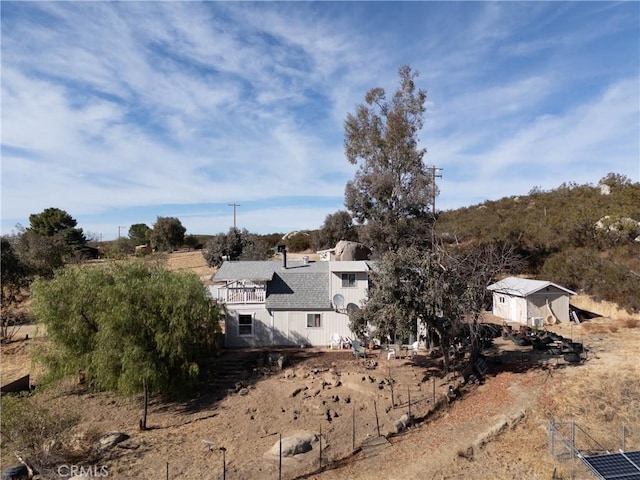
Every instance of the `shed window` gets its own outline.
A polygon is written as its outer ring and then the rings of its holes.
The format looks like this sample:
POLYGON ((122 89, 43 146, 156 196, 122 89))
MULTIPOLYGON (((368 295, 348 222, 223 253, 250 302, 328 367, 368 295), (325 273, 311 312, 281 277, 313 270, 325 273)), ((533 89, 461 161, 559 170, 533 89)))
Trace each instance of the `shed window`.
POLYGON ((499 303, 505 303, 505 298, 504 296, 500 296, 499 299, 499 303))
POLYGON ((321 323, 321 314, 317 313, 311 313, 307 314, 307 328, 319 328, 322 326, 321 323))
POLYGON ((240 314, 238 318, 238 322, 239 326, 238 334, 241 336, 251 336, 253 333, 253 315, 249 314, 240 314))
POLYGON ((345 288, 352 288, 356 286, 356 277, 355 273, 342 273, 341 277, 342 283, 342 287, 345 288))

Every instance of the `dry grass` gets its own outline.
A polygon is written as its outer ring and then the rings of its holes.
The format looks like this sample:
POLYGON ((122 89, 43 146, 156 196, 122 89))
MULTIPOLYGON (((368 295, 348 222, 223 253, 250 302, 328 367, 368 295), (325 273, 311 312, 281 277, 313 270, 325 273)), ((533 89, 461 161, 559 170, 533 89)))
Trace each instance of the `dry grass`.
POLYGON ((615 451, 620 448, 621 428, 625 426, 629 435, 626 448, 631 450, 640 448, 640 371, 640 367, 633 369, 622 369, 577 376, 561 385, 552 395, 546 406, 548 417, 561 418, 565 421, 574 420, 584 428, 588 429, 590 435, 600 444, 611 451, 615 451))
POLYGON ((615 320, 610 320, 595 322, 587 322, 582 324, 581 326, 584 332, 588 334, 616 333, 621 329, 631 329, 640 328, 640 319, 629 317, 627 318, 622 318, 615 320))
POLYGON ((623 328, 639 328, 640 326, 640 319, 628 318, 627 319, 623 319, 618 323, 622 323, 623 328))

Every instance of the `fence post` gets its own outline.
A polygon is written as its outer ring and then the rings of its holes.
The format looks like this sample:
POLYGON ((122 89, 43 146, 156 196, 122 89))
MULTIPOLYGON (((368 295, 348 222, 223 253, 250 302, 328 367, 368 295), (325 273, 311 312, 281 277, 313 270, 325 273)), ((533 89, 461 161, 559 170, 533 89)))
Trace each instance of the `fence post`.
POLYGON ((223 458, 223 480, 226 480, 226 449, 225 447, 221 447, 219 450, 222 452, 223 458))
POLYGON ((388 367, 389 373, 389 381, 391 390, 392 408, 395 409, 394 389, 394 383, 393 379, 391 375, 391 368, 390 366, 388 367))
POLYGON ((411 404, 410 391, 410 387, 408 384, 407 388, 408 400, 408 416, 411 417, 411 404))
POLYGON ((572 459, 575 458, 575 422, 572 420, 570 423, 570 437, 571 457, 572 459))
POLYGON ((322 469, 322 424, 320 424, 319 431, 319 467, 321 471, 322 469))
POLYGON ((282 435, 280 431, 279 436, 279 480, 283 479, 282 478, 282 435))
POLYGON ((436 398, 436 392, 435 377, 433 377, 433 404, 435 408, 436 398))
POLYGON ((169 462, 166 462, 166 480, 169 480, 169 462))
POLYGON ((374 400, 374 408, 376 419, 377 431, 378 437, 380 436, 380 432, 379 421, 378 417, 376 400, 374 400))
POLYGON ((355 403, 353 404, 352 423, 352 450, 355 450, 355 403))

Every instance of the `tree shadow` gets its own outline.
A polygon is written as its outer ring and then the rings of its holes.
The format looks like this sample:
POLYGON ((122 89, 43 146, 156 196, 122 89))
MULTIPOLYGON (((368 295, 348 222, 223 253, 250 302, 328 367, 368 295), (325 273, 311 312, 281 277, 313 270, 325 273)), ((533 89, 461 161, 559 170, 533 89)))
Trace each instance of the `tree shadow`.
POLYGON ((219 356, 213 359, 204 368, 203 380, 199 388, 193 393, 189 399, 181 403, 167 406, 167 408, 174 409, 179 413, 190 414, 214 408, 227 397, 235 395, 246 395, 260 382, 274 375, 279 375, 287 369, 294 369, 300 364, 305 363, 312 359, 318 359, 318 365, 324 365, 323 357, 326 353, 318 348, 307 348, 278 346, 276 347, 259 347, 224 349, 219 356))

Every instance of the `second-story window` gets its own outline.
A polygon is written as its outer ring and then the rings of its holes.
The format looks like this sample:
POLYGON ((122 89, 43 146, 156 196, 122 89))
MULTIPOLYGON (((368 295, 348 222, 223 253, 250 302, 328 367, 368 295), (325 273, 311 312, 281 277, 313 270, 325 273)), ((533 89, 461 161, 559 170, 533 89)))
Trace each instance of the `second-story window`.
POLYGON ((345 288, 351 288, 356 287, 356 277, 355 273, 342 273, 341 275, 342 283, 342 287, 345 288))

